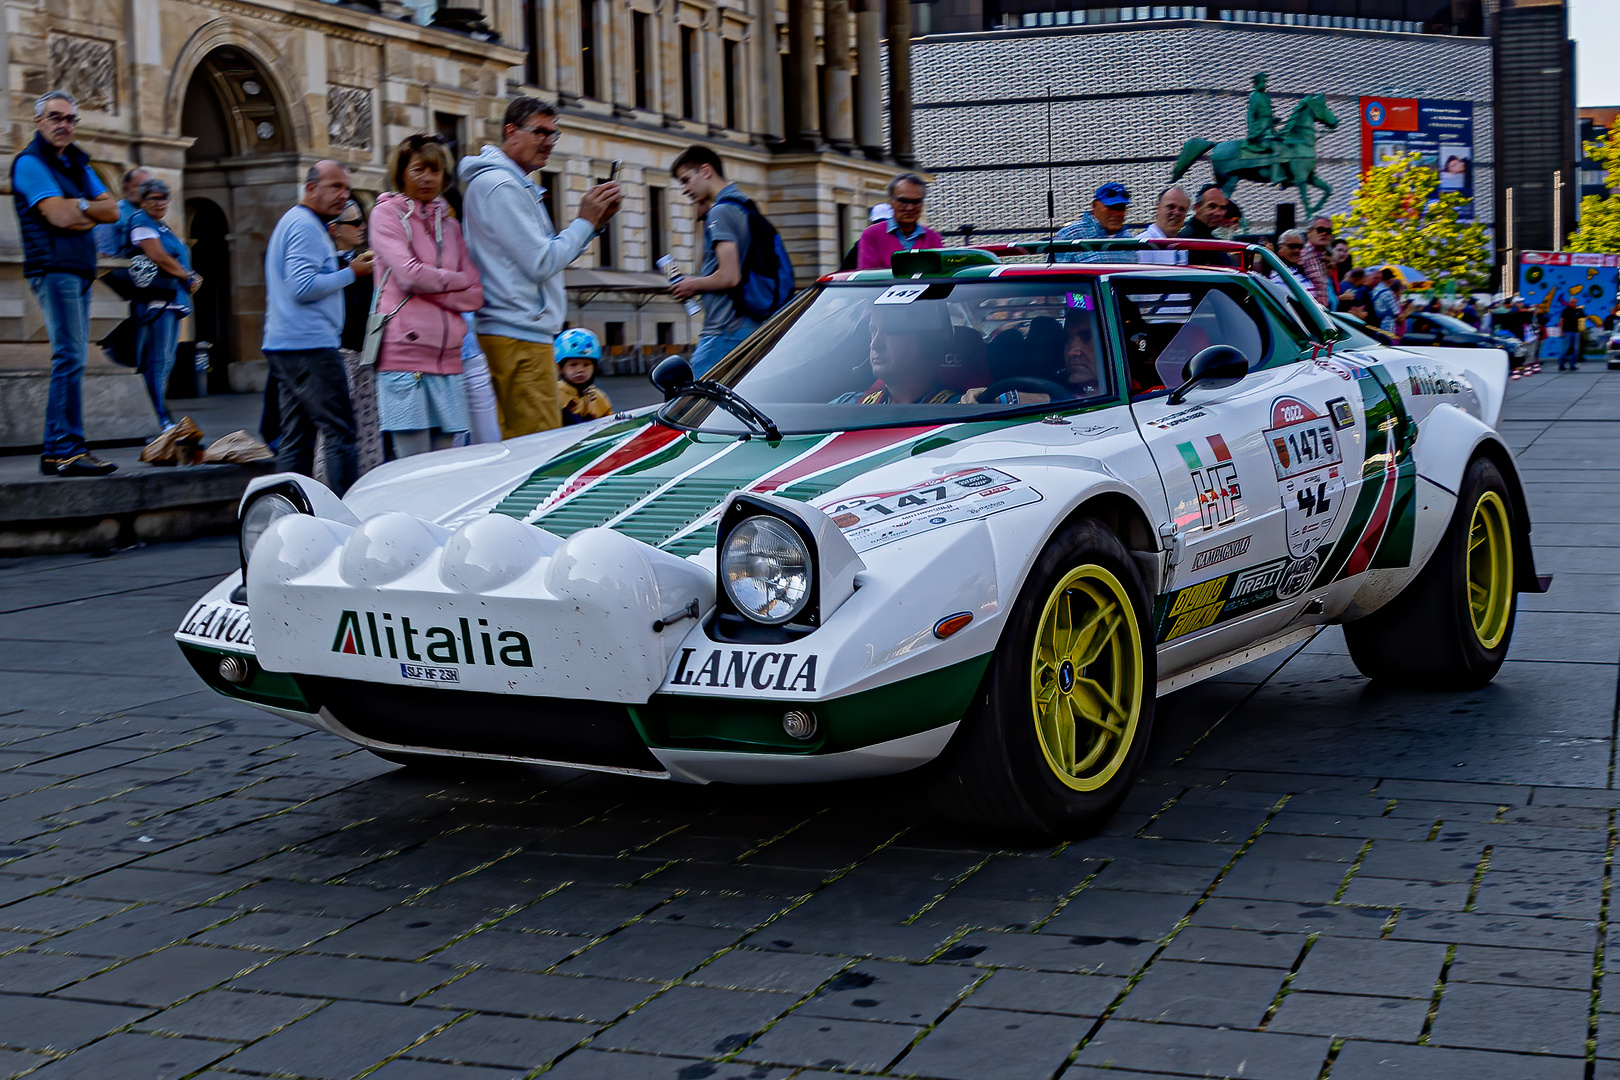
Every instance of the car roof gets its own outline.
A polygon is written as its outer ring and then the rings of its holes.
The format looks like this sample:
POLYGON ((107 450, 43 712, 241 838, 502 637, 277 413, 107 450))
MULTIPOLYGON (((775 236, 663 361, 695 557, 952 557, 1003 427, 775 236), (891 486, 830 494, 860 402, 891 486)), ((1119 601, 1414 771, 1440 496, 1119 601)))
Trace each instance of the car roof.
POLYGON ((900 275, 891 270, 864 270, 835 272, 818 279, 824 283, 874 283, 899 280, 961 280, 1007 278, 1049 278, 1061 280, 1071 280, 1124 272, 1152 276, 1179 276, 1190 272, 1238 277, 1248 276, 1234 267, 1185 264, 1146 264, 1134 262, 1088 263, 1003 263, 996 265, 974 265, 931 273, 900 275))

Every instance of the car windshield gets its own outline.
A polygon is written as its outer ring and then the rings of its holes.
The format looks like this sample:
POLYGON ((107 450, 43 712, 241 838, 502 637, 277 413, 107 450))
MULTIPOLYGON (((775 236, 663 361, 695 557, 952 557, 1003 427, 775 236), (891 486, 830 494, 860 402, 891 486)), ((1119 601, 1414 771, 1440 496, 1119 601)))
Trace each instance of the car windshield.
MULTIPOLYGON (((1104 352, 1102 319, 1092 281, 1078 276, 1069 280, 891 281, 825 284, 813 290, 712 369, 707 378, 732 388, 789 434, 980 419, 1044 407, 1069 408, 1119 399, 1119 391, 1104 352)), ((750 426, 709 401, 679 395, 660 414, 672 424, 720 432, 747 432, 750 426)))
POLYGON ((1434 313, 1424 313, 1423 317, 1429 320, 1439 329, 1448 333, 1458 333, 1473 334, 1478 332, 1475 328, 1460 319, 1446 315, 1434 313))

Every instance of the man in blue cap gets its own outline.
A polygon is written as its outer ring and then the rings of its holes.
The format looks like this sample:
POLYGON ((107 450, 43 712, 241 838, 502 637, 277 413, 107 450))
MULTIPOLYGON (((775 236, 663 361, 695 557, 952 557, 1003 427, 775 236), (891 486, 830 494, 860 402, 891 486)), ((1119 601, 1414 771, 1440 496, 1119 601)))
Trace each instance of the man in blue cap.
MULTIPOLYGON (((1126 212, 1130 201, 1129 191, 1119 181, 1108 181, 1097 189, 1089 212, 1056 233, 1055 240, 1081 240, 1123 237, 1126 212)), ((1129 252, 1102 250, 1087 252, 1068 252, 1055 255, 1054 262, 1107 262, 1134 261, 1134 255, 1129 252)))

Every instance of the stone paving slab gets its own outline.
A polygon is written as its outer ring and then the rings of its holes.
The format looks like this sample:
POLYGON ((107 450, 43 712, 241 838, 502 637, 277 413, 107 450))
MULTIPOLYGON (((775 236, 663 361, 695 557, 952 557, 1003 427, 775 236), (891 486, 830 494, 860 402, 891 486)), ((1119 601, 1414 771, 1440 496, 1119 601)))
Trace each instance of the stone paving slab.
POLYGON ((939 823, 907 780, 771 789, 691 788, 544 768, 409 773, 332 738, 247 709, 197 686, 168 635, 194 596, 237 561, 231 538, 157 546, 104 558, 31 558, 0 568, 0 1076, 492 1080, 498 1077, 761 1080, 859 1075, 932 1078, 1218 1076, 1312 1080, 1620 1077, 1620 999, 1606 992, 1600 964, 1620 948, 1609 929, 1608 886, 1620 796, 1614 786, 1620 562, 1611 556, 1620 522, 1620 475, 1590 450, 1620 416, 1620 379, 1586 372, 1513 384, 1510 427, 1537 514, 1537 564, 1560 575, 1552 594, 1525 598, 1511 659, 1494 685, 1470 695, 1404 694, 1373 689, 1353 670, 1338 631, 1164 699, 1144 778, 1101 836, 1057 847, 999 851, 939 823))

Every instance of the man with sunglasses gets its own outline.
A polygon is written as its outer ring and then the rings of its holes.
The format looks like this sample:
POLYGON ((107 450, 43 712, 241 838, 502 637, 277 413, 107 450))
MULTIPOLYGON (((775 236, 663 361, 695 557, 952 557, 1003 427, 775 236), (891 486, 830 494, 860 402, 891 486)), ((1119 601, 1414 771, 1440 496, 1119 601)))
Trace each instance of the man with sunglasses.
POLYGON ((544 204, 545 190, 530 180, 530 174, 544 167, 560 135, 556 107, 532 97, 518 97, 509 104, 503 119, 503 143, 485 145, 478 156, 463 158, 456 172, 466 185, 463 199, 464 235, 469 255, 481 277, 485 305, 474 315, 474 328, 488 364, 503 439, 556 428, 562 425, 552 344, 568 311, 562 270, 581 255, 602 226, 618 211, 623 196, 617 183, 594 185, 581 198, 575 220, 557 232, 544 204))
POLYGON ((1336 295, 1337 289, 1329 264, 1329 250, 1333 244, 1332 220, 1325 216, 1318 216, 1311 221, 1306 232, 1306 242, 1300 253, 1299 265, 1309 282, 1309 292, 1325 310, 1330 307, 1330 299, 1336 295))
POLYGON ((76 100, 63 90, 52 90, 35 101, 36 132, 30 144, 13 160, 11 172, 14 206, 19 220, 24 258, 23 273, 43 312, 52 349, 41 467, 44 475, 63 477, 105 476, 117 467, 88 452, 82 418, 82 380, 87 362, 90 315, 90 290, 96 274, 97 253, 92 230, 96 225, 118 221, 117 204, 90 166, 89 156, 73 142, 79 119, 76 100))
POLYGON ((943 236, 920 223, 926 197, 926 182, 915 173, 901 173, 888 184, 889 203, 893 215, 885 220, 876 221, 861 233, 857 246, 856 269, 890 269, 892 255, 899 251, 944 248, 943 236))

